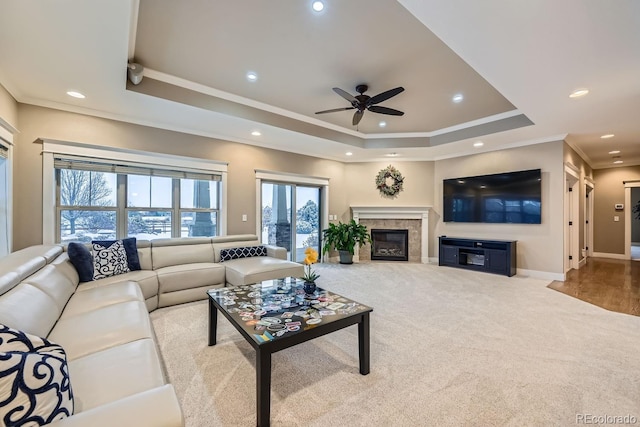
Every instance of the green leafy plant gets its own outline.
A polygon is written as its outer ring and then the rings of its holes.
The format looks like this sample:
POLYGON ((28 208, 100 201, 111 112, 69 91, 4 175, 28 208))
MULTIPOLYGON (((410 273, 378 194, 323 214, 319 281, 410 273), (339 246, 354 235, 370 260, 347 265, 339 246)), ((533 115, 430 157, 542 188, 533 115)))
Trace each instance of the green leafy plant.
POLYGON ((328 252, 333 248, 339 251, 346 251, 353 255, 354 254, 356 245, 362 246, 371 242, 371 238, 366 226, 356 223, 353 219, 348 223, 344 223, 340 222, 337 224, 330 223, 328 228, 323 230, 323 254, 328 252))

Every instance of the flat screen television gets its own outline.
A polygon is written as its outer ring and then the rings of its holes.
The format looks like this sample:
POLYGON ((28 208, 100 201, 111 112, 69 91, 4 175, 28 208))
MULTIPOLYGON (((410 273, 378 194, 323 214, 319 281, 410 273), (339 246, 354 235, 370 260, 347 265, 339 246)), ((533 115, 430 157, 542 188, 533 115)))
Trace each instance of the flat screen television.
POLYGON ((541 224, 541 169, 529 170, 443 180, 443 222, 492 223, 541 224))

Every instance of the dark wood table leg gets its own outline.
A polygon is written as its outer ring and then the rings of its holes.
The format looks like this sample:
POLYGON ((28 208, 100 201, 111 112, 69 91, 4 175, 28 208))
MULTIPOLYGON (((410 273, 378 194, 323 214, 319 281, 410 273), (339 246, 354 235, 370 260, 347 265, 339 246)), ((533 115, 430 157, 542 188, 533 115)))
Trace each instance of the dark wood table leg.
POLYGON ((257 426, 262 427, 268 427, 270 424, 270 397, 271 375, 271 353, 266 349, 258 349, 256 352, 256 381, 257 403, 257 426))
POLYGON ((369 312, 362 314, 362 320, 358 324, 359 352, 359 356, 360 372, 363 376, 369 374, 370 370, 370 335, 369 316, 369 312))
POLYGON ((217 317, 218 311, 216 307, 209 297, 209 341, 207 345, 212 346, 216 344, 217 334, 217 317))

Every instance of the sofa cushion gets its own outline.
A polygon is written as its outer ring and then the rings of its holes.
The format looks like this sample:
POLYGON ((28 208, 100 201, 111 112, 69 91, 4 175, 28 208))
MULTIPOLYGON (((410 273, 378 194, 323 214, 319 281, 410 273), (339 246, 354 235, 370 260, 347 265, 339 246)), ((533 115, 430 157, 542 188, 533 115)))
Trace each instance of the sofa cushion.
POLYGON ((156 271, 151 270, 139 270, 94 281, 83 283, 78 286, 77 291, 80 292, 98 287, 109 286, 116 283, 131 281, 138 283, 146 300, 147 299, 158 295, 158 283, 156 271))
POLYGON ((61 310, 51 296, 42 290, 28 283, 21 282, 12 289, 4 294, 0 295, 0 323, 4 324, 28 333, 39 336, 47 336, 60 316, 61 310))
POLYGON ((220 262, 228 261, 230 260, 250 257, 257 256, 267 256, 267 251, 265 246, 248 246, 246 247, 241 247, 222 249, 220 252, 220 262))
POLYGON ((253 257, 249 258, 235 259, 224 263, 226 270, 226 282, 235 285, 240 285, 256 283, 266 280, 288 277, 301 277, 304 273, 304 267, 300 264, 294 262, 268 257, 253 257))
MULTIPOLYGON (((194 263, 190 264, 179 265, 161 268, 157 270, 159 289, 160 294, 211 285, 225 283, 225 270, 224 266, 217 263, 194 263)), ((205 294, 202 298, 206 298, 205 294)))
POLYGON ((93 258, 91 253, 85 245, 80 243, 72 242, 67 246, 67 251, 70 261, 73 265, 78 273, 80 283, 93 280, 94 270, 93 258))
POLYGON ((129 272, 127 257, 123 242, 120 240, 115 241, 98 241, 92 242, 94 265, 94 280, 117 275, 129 272))
POLYGON ((73 383, 75 398, 76 412, 81 412, 163 385, 164 379, 160 361, 155 344, 152 339, 141 339, 88 355, 69 362, 69 370, 73 383))
POLYGON ((145 338, 150 338, 152 334, 148 312, 144 303, 139 301, 130 301, 111 305, 73 316, 61 317, 47 338, 64 346, 70 361, 80 357, 126 343, 145 338))
POLYGON ((210 238, 201 238, 190 237, 186 238, 155 239, 152 243, 151 255, 154 270, 165 267, 195 263, 201 263, 214 262, 214 253, 210 238))
POLYGON ((69 301, 62 314, 61 318, 73 316, 91 311, 114 304, 131 301, 145 301, 138 283, 127 281, 125 282, 115 283, 108 286, 102 286, 89 289, 74 294, 69 301))
POLYGON ((68 417, 74 413, 74 400, 65 353, 62 347, 42 338, 0 325, 0 420, 3 425, 42 425, 68 417))

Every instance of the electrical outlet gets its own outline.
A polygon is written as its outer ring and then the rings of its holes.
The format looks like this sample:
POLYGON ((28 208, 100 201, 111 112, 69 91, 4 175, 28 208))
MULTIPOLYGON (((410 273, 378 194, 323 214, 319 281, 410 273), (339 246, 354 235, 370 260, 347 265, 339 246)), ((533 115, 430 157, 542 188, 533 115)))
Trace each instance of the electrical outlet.
POLYGON ((619 222, 620 218, 619 216, 614 216, 613 218, 614 222, 619 222))

